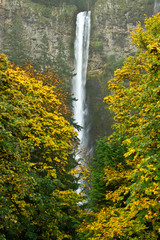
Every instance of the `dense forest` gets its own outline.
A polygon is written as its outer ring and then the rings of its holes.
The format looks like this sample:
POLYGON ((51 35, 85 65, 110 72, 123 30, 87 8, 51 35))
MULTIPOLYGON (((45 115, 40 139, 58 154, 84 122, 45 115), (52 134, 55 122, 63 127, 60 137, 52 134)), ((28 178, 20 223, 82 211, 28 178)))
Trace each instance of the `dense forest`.
MULTIPOLYGON (((94 155, 88 168, 82 167, 75 157, 77 149, 79 143, 77 133, 80 127, 75 124, 72 113, 71 104, 74 100, 63 80, 63 71, 57 74, 56 70, 50 69, 36 70, 31 64, 27 63, 22 67, 10 62, 5 54, 0 54, 0 180, 1 184, 0 193, 0 240, 109 240, 116 239, 127 240, 131 239, 138 240, 151 239, 156 240, 160 239, 160 108, 160 12, 152 17, 146 18, 144 28, 139 21, 135 32, 131 33, 132 42, 136 47, 137 51, 135 55, 129 57, 124 61, 123 66, 114 72, 114 77, 107 83, 112 94, 104 98, 104 102, 110 109, 114 115, 113 134, 99 139, 96 144, 94 155), (79 177, 87 179, 87 194, 77 193, 79 177)), ((51 0, 46 1, 41 0, 42 4, 53 5, 58 1, 51 0)), ((96 1, 87 1, 90 5, 96 1)), ((59 5, 67 1, 61 0, 59 5)))

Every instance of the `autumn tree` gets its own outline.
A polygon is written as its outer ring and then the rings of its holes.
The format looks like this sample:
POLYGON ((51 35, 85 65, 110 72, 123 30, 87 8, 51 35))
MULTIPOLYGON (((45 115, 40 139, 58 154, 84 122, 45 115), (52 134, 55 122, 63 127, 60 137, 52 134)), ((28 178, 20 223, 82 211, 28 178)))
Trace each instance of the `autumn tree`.
MULTIPOLYGON (((72 95, 67 89, 64 85, 63 79, 58 77, 57 72, 53 69, 44 70, 43 72, 35 70, 30 64, 27 64, 25 68, 25 72, 26 72, 28 76, 36 79, 40 81, 40 80, 46 85, 51 87, 54 86, 54 93, 58 100, 59 99, 61 103, 59 109, 63 116, 70 124, 74 126, 75 129, 78 129, 78 127, 74 122, 72 108, 70 107, 72 99, 72 95)), ((71 181, 67 181, 67 185, 68 183, 72 189, 76 190, 78 186, 78 177, 77 180, 73 174, 69 174, 70 170, 75 169, 77 165, 77 162, 75 158, 75 154, 74 148, 76 148, 78 143, 78 139, 75 135, 72 139, 72 145, 74 146, 71 154, 69 155, 67 163, 65 167, 66 168, 67 176, 70 180, 71 181)), ((66 180, 63 176, 61 180, 65 182, 66 180)))
MULTIPOLYGON (((30 239, 34 240, 39 239, 75 239, 75 228, 78 223, 78 204, 79 199, 76 193, 71 186, 71 168, 67 168, 72 151, 72 142, 77 137, 74 129, 66 119, 67 113, 64 103, 64 98, 61 99, 61 91, 57 90, 58 86, 52 84, 46 84, 46 80, 44 76, 37 74, 33 77, 33 73, 29 69, 25 71, 18 67, 11 65, 4 55, 0 55, 0 129, 0 173, 1 177, 0 182, 0 239, 7 240, 30 239)), ((50 80, 55 78, 50 76, 50 80)), ((55 82, 59 81, 55 79, 55 82)))

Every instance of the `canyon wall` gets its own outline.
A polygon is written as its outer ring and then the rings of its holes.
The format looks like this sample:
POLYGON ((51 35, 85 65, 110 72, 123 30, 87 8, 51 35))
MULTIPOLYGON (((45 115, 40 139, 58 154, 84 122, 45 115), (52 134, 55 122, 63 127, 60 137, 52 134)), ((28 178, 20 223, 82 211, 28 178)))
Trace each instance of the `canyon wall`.
MULTIPOLYGON (((131 31, 135 30, 138 21, 144 22, 145 16, 151 16, 154 12, 155 0, 98 0, 92 8, 92 12, 90 49, 88 70, 87 83, 87 101, 89 108, 89 113, 88 124, 90 127, 90 145, 91 147, 99 136, 108 135, 112 133, 111 125, 113 122, 113 117, 108 108, 103 102, 103 97, 110 93, 107 87, 107 82, 113 75, 115 69, 122 66, 124 58, 135 53, 136 49, 131 43, 129 36, 131 31)), ((63 4, 61 7, 47 7, 38 3, 34 3, 30 0, 0 0, 0 52, 6 52, 11 59, 18 65, 26 59, 32 60, 36 67, 42 66, 43 68, 52 67, 57 64, 58 53, 61 51, 65 61, 73 69, 74 55, 74 45, 76 17, 78 10, 76 6, 63 4)), ((62 65, 62 70, 64 64, 60 58, 59 61, 62 65)))
POLYGON ((131 43, 130 36, 130 32, 135 30, 138 21, 140 21, 144 24, 145 15, 149 17, 153 15, 155 1, 153 0, 98 0, 92 10, 92 26, 90 46, 90 53, 88 70, 87 93, 87 99, 89 107, 90 112, 89 117, 89 122, 91 126, 90 136, 90 140, 91 146, 94 142, 94 139, 96 139, 100 136, 106 135, 110 135, 112 132, 111 124, 113 123, 113 117, 112 113, 108 110, 108 106, 103 103, 103 98, 110 93, 107 86, 107 81, 112 78, 114 74, 114 70, 121 67, 125 58, 135 53, 136 49, 131 43))
MULTIPOLYGON (((70 5, 64 5, 60 7, 52 7, 50 8, 40 4, 34 3, 29 0, 0 0, 0 47, 1 51, 7 52, 12 61, 16 58, 15 54, 17 54, 17 58, 24 57, 29 58, 35 61, 41 65, 45 65, 51 67, 50 65, 53 64, 58 52, 59 41, 63 46, 64 52, 71 65, 73 65, 73 46, 75 31, 75 20, 77 12, 77 7, 70 5)), ((20 64, 19 63, 18 58, 16 63, 20 64)))

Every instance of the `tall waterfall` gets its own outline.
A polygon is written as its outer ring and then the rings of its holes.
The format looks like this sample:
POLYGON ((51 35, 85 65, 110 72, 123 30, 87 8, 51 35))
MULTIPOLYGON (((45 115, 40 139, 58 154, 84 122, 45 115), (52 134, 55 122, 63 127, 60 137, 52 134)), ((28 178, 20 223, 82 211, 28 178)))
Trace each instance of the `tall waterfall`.
POLYGON ((155 0, 154 5, 154 14, 158 13, 159 11, 160 13, 160 0, 155 0))
POLYGON ((76 123, 82 127, 82 129, 79 133, 79 137, 81 145, 85 147, 87 146, 87 136, 85 126, 85 121, 88 112, 85 100, 86 100, 86 79, 88 60, 89 46, 90 36, 91 14, 90 10, 89 12, 81 12, 77 15, 76 28, 76 36, 74 48, 75 58, 75 77, 73 78, 72 85, 72 91, 77 101, 74 101, 73 105, 74 117, 76 123))
MULTIPOLYGON (((84 148, 87 147, 88 137, 87 130, 85 125, 88 113, 88 111, 86 101, 86 79, 88 60, 89 49, 90 33, 91 17, 91 13, 90 11, 88 12, 81 12, 77 15, 76 28, 76 36, 74 48, 75 60, 75 76, 73 77, 72 86, 72 92, 77 100, 78 101, 74 101, 73 106, 74 118, 77 124, 82 127, 81 132, 80 130, 79 135, 80 145, 79 152, 84 148)), ((80 186, 78 190, 77 189, 77 193, 80 193, 82 189, 83 181, 81 178, 79 181, 80 186)), ((78 159, 76 160, 81 159, 82 155, 83 154, 79 153, 78 153, 76 157, 78 159)), ((81 161, 81 164, 84 165, 84 161, 81 161)))

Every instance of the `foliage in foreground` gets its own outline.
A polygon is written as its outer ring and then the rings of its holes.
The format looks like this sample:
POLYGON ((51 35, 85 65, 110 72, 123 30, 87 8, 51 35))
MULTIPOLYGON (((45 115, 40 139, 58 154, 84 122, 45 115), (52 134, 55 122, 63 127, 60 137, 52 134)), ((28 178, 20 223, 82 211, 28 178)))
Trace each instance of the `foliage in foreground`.
MULTIPOLYGON (((108 155, 108 147, 111 148, 113 142, 123 139, 121 146, 123 152, 125 148, 124 158, 119 159, 119 163, 115 165, 117 158, 113 154, 107 161, 114 162, 108 165, 98 155, 96 160, 100 164, 104 164, 102 176, 100 180, 105 187, 105 197, 97 212, 84 213, 84 222, 79 230, 79 235, 80 239, 100 240, 115 239, 133 239, 137 240, 152 239, 156 240, 160 239, 160 143, 160 49, 160 13, 145 20, 145 29, 142 28, 139 22, 136 32, 132 34, 132 39, 138 49, 136 56, 127 58, 122 68, 115 71, 115 76, 109 83, 109 87, 114 93, 104 99, 109 104, 111 109, 115 115, 115 132, 106 146, 105 150, 98 148, 102 156, 106 150, 108 155)), ((95 173, 99 174, 99 169, 92 170, 95 182, 95 173)), ((93 185, 99 195, 97 184, 93 185)), ((102 196, 96 195, 97 199, 102 196)))
POLYGON ((49 72, 44 75, 34 72, 30 66, 25 71, 18 67, 12 66, 7 60, 3 53, 0 57, 0 177, 0 239, 15 240, 21 239, 25 240, 50 239, 74 239, 77 222, 78 204, 79 199, 74 190, 76 188, 73 182, 75 179, 70 173, 71 168, 76 166, 72 156, 72 142, 77 137, 74 129, 66 119, 71 115, 65 105, 66 97, 62 89, 58 87, 58 80, 55 75, 49 72))

